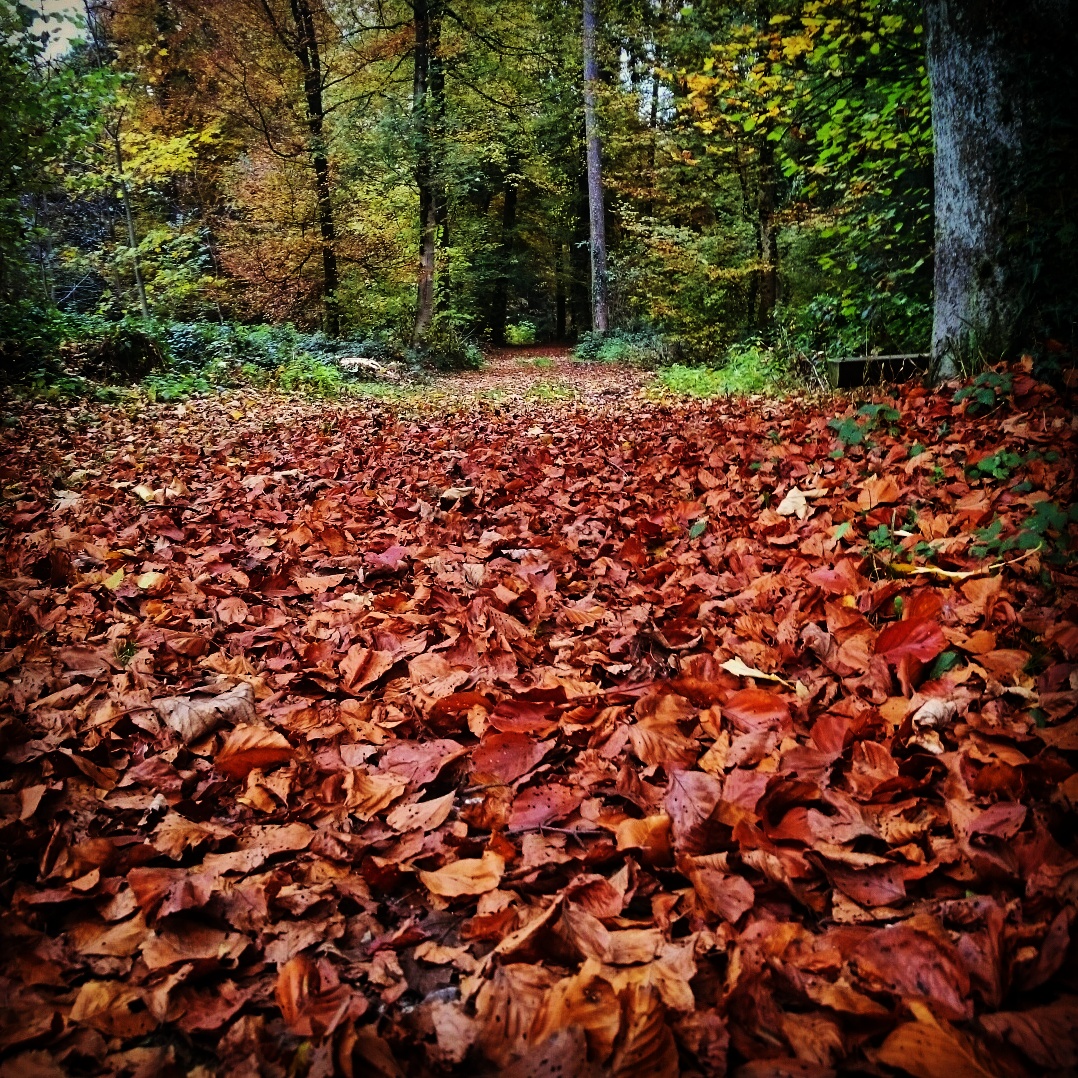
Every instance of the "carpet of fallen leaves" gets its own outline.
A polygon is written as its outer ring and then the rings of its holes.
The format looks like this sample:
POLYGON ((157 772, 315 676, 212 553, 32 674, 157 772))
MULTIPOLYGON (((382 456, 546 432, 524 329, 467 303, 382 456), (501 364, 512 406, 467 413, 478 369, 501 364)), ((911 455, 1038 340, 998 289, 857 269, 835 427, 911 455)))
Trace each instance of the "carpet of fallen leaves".
POLYGON ((945 390, 904 387, 866 437, 844 450, 829 419, 857 423, 856 401, 795 399, 671 407, 628 396, 612 405, 473 402, 454 411, 372 405, 320 406, 240 394, 185 405, 6 405, 0 622, 1 1066, 5 1075, 487 1075, 530 1076, 817 1075, 1022 1076, 1078 1069, 1078 989, 1072 933, 1078 889, 1074 807, 1078 797, 1078 583, 1065 558, 1078 529, 1035 509, 1074 502, 1076 431, 1069 402, 1018 370, 1010 396, 984 417, 945 390), (1043 523, 1037 544, 1003 549, 1032 515, 1043 523))

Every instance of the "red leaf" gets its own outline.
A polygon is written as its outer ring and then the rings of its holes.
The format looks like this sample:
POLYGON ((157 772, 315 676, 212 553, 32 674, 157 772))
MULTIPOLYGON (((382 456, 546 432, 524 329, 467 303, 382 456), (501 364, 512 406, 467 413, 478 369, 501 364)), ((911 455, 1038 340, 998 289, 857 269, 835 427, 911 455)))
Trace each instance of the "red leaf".
POLYGON ((938 623, 932 618, 919 618, 892 623, 885 627, 878 636, 875 645, 875 653, 892 665, 896 665, 906 656, 924 662, 933 661, 947 646, 947 642, 938 623))

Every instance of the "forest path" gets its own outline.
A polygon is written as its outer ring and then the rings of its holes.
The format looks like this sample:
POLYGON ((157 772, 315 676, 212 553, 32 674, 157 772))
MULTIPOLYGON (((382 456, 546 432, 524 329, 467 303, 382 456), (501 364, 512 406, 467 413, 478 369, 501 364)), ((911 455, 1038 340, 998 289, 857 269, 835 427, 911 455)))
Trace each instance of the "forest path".
POLYGON ((564 345, 534 345, 490 349, 485 354, 486 364, 482 370, 453 373, 437 379, 437 388, 452 398, 481 400, 486 402, 544 404, 563 402, 604 405, 636 399, 651 377, 647 372, 636 368, 606 363, 584 363, 574 360, 564 345))

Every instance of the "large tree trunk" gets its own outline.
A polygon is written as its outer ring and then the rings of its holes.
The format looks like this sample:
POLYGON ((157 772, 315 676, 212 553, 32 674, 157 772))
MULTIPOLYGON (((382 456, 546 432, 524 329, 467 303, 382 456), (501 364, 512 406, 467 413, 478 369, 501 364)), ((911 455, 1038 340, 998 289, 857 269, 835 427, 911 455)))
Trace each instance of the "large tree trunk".
POLYGON ((324 328, 332 338, 340 334, 339 286, 334 215, 329 161, 324 132, 325 112, 322 93, 321 59, 313 15, 309 0, 291 0, 291 11, 296 30, 296 53, 303 75, 311 158, 316 180, 317 213, 321 242, 323 277, 324 328))
POLYGON ((584 0, 583 15, 584 79, 584 103, 586 134, 591 261, 593 329, 604 334, 609 326, 607 265, 604 201, 601 160, 601 140, 597 117, 596 87, 599 79, 596 40, 596 0, 584 0))
POLYGON ((935 151, 935 300, 932 350, 939 375, 946 377, 1013 352, 1039 334, 1074 331, 1074 255, 1059 257, 1068 228, 1074 230, 1076 195, 1074 78, 1078 31, 1074 0, 925 0, 935 151))

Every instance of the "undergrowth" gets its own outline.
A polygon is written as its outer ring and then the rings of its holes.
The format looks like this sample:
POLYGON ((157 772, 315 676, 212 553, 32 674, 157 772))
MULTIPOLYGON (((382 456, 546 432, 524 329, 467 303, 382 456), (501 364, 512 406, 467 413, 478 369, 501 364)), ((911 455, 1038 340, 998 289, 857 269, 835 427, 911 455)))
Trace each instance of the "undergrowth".
POLYGON ((721 396, 780 393, 792 387, 794 380, 786 363, 773 351, 766 349, 756 341, 730 347, 720 366, 689 366, 677 363, 662 367, 657 374, 658 390, 676 395, 705 399, 721 396))

